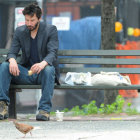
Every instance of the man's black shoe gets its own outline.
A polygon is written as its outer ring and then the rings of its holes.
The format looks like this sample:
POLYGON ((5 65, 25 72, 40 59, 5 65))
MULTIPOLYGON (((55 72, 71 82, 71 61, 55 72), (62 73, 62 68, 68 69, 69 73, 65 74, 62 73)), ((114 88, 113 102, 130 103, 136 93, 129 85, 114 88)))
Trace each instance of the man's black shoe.
POLYGON ((36 116, 36 120, 39 121, 49 121, 50 119, 50 114, 48 112, 41 110, 40 110, 38 114, 36 116))
POLYGON ((8 114, 8 107, 4 101, 0 101, 0 120, 2 120, 7 119, 9 115, 8 114))

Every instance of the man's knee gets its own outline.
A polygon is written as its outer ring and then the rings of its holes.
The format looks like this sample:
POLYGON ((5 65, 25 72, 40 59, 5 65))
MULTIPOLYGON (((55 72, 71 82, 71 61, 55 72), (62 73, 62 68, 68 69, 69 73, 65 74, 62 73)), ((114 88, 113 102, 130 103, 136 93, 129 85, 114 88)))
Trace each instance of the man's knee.
POLYGON ((55 68, 52 66, 47 66, 45 67, 43 72, 46 74, 53 74, 54 76, 55 72, 55 68))
POLYGON ((8 69, 9 71, 9 63, 7 62, 3 62, 0 67, 1 70, 5 70, 8 69))

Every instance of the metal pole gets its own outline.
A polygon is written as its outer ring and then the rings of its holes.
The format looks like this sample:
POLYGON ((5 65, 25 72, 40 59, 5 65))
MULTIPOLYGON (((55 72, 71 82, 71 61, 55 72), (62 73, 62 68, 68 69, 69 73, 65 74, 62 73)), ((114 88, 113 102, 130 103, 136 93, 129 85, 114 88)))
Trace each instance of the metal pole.
MULTIPOLYGON (((37 108, 36 115, 38 113, 39 101, 41 97, 41 89, 37 89, 35 90, 36 96, 36 102, 37 108)), ((37 0, 38 4, 41 9, 43 9, 43 0, 37 0)))
POLYGON ((42 9, 42 1, 44 0, 37 0, 37 2, 40 8, 42 9))
POLYGON ((43 19, 46 24, 46 20, 47 10, 47 0, 43 0, 43 19))

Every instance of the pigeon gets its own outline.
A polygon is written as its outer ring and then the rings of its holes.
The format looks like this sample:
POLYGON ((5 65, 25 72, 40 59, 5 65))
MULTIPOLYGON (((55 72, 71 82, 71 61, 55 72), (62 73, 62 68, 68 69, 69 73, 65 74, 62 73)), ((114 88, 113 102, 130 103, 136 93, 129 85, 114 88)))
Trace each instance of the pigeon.
POLYGON ((34 129, 39 129, 39 127, 37 128, 36 126, 36 128, 30 125, 17 122, 18 121, 13 121, 13 123, 14 123, 16 128, 21 132, 24 134, 25 134, 23 138, 25 138, 26 134, 30 132, 31 137, 32 135, 31 131, 34 129))

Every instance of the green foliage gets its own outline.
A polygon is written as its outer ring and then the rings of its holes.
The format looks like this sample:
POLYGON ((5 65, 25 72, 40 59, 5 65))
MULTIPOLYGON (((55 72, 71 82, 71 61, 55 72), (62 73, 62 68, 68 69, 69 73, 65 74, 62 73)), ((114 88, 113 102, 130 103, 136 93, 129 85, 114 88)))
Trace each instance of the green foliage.
MULTIPOLYGON (((114 102, 111 104, 106 105, 106 106, 103 104, 101 104, 99 108, 96 105, 96 101, 94 101, 94 100, 89 103, 90 104, 85 104, 81 106, 81 108, 78 106, 73 107, 70 111, 68 108, 66 108, 63 110, 61 111, 66 112, 72 112, 74 116, 83 115, 99 114, 108 114, 115 113, 117 114, 125 112, 126 113, 129 115, 133 115, 138 114, 138 111, 134 108, 132 108, 131 103, 128 103, 127 106, 126 110, 123 111, 124 104, 124 100, 122 96, 120 95, 119 94, 116 98, 115 102, 114 102)), ((53 113, 52 111, 51 114, 54 114, 55 112, 53 113)))
POLYGON ((80 115, 84 115, 84 111, 83 110, 78 107, 80 106, 76 106, 72 108, 71 111, 72 111, 74 116, 80 115))
POLYGON ((128 102, 127 107, 125 111, 128 115, 137 115, 138 113, 139 112, 135 109, 137 108, 132 108, 132 104, 130 102, 129 104, 128 102))
POLYGON ((65 109, 60 112, 68 112, 69 110, 70 109, 66 108, 65 109))
POLYGON ((124 98, 123 100, 122 96, 118 95, 116 98, 115 102, 111 104, 105 106, 104 104, 101 104, 100 109, 99 107, 98 112, 101 114, 106 114, 115 113, 119 114, 117 113, 122 113, 123 112, 124 98))
POLYGON ((92 100, 94 101, 92 101, 87 105, 83 105, 82 108, 85 114, 85 115, 96 114, 97 114, 98 110, 97 106, 96 105, 96 101, 92 100))
POLYGON ((55 112, 50 112, 50 115, 55 115, 55 112))

